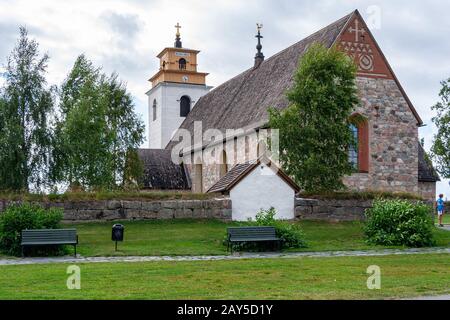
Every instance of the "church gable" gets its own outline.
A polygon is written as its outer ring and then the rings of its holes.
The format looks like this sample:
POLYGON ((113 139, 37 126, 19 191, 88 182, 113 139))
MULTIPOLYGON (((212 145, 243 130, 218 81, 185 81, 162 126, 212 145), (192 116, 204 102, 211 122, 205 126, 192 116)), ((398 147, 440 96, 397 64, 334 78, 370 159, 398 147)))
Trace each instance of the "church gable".
POLYGON ((419 126, 423 123, 421 119, 400 83, 394 73, 387 60, 365 22, 357 10, 356 10, 342 30, 335 43, 336 46, 353 58, 358 68, 357 73, 357 77, 364 78, 372 78, 379 79, 394 80, 400 92, 414 116, 419 126))
POLYGON ((388 79, 395 79, 386 61, 368 28, 363 20, 358 13, 355 13, 344 28, 342 33, 337 41, 337 46, 354 59, 358 67, 357 76, 370 77, 388 79))

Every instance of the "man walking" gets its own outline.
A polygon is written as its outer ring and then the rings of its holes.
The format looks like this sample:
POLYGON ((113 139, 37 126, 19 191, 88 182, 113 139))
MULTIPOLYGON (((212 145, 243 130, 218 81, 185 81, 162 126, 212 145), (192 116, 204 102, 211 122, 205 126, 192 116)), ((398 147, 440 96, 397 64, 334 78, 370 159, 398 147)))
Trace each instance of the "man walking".
POLYGON ((444 205, 443 194, 440 194, 439 197, 436 202, 436 207, 438 215, 439 226, 442 227, 443 227, 442 220, 444 213, 444 205))

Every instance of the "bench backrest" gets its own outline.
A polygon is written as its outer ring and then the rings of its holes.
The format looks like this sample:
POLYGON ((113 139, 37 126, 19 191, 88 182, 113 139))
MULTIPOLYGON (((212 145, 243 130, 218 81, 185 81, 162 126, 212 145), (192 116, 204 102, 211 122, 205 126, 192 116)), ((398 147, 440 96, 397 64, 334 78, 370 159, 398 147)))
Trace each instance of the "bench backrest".
POLYGON ((258 226, 256 227, 231 227, 227 228, 228 235, 230 239, 235 238, 272 238, 276 237, 276 232, 275 227, 265 226, 258 226))
POLYGON ((77 243, 77 238, 76 229, 37 229, 33 230, 22 230, 22 244, 31 243, 50 242, 77 243))

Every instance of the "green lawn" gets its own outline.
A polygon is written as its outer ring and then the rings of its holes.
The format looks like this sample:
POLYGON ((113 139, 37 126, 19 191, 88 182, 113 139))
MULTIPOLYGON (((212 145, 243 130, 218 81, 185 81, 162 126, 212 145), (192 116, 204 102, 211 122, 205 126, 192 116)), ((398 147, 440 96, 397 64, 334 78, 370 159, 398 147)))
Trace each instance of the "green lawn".
MULTIPOLYGON (((114 244, 111 240, 111 227, 113 223, 88 223, 68 225, 66 227, 75 227, 78 231, 80 242, 78 250, 81 255, 88 256, 135 255, 217 255, 226 254, 226 247, 222 244, 227 226, 238 224, 234 223, 226 223, 215 220, 149 220, 145 221, 123 221, 125 228, 125 241, 119 244, 119 252, 114 252, 114 244)), ((320 251, 343 250, 378 249, 386 247, 371 246, 365 243, 361 222, 328 223, 324 222, 304 221, 300 223, 305 232, 308 248, 295 250, 299 251, 320 251)), ((450 246, 450 232, 436 229, 435 234, 438 246, 450 246)))
POLYGON ((123 263, 103 263, 79 264, 81 271, 81 290, 68 290, 66 286, 67 277, 65 264, 6 266, 0 267, 0 299, 371 299, 418 296, 423 295, 446 294, 450 293, 450 260, 448 254, 428 254, 424 255, 413 255, 374 257, 353 257, 231 260, 227 261, 167 262, 123 263), (369 290, 366 286, 367 277, 366 270, 369 265, 378 265, 381 269, 381 290, 369 290))
MULTIPOLYGON (((450 212, 446 212, 448 213, 444 213, 443 218, 443 224, 450 224, 450 212)), ((436 225, 438 222, 438 216, 436 215, 435 220, 436 225)))

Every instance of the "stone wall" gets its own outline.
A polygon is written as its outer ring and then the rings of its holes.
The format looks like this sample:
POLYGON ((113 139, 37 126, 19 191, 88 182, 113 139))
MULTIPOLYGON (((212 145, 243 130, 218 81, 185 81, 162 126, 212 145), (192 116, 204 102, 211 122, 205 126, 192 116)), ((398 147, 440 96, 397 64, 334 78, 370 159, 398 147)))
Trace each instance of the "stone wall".
MULTIPOLYGON (((365 219, 365 210, 372 207, 373 200, 342 200, 328 199, 324 200, 316 199, 308 199, 296 198, 295 203, 295 218, 298 220, 314 220, 333 221, 337 222, 342 221, 360 221, 365 219)), ((433 205, 433 201, 425 201, 425 203, 431 206, 433 205)), ((450 203, 448 203, 449 207, 450 203)))
POLYGON ((347 221, 364 220, 364 213, 366 209, 372 207, 372 200, 336 200, 332 199, 326 200, 297 198, 295 201, 295 218, 299 220, 313 220, 338 221, 347 221))
POLYGON ((415 193, 419 193, 418 176, 418 136, 417 121, 394 80, 366 78, 357 77, 357 82, 361 104, 356 108, 356 112, 368 119, 369 129, 369 172, 356 174, 345 178, 344 183, 353 190, 376 190, 415 193))
POLYGON ((436 199, 436 182, 419 182, 419 193, 418 193, 421 197, 430 201, 435 201, 436 199))
MULTIPOLYGON (((231 208, 231 200, 222 198, 217 199, 199 200, 178 200, 156 201, 140 201, 136 200, 130 201, 118 200, 63 202, 40 202, 36 203, 46 208, 55 207, 61 208, 65 211, 63 220, 68 221, 122 220, 163 219, 194 218, 213 218, 227 221, 231 219, 232 215, 231 208)), ((0 200, 0 213, 8 206, 17 202, 0 200)))

